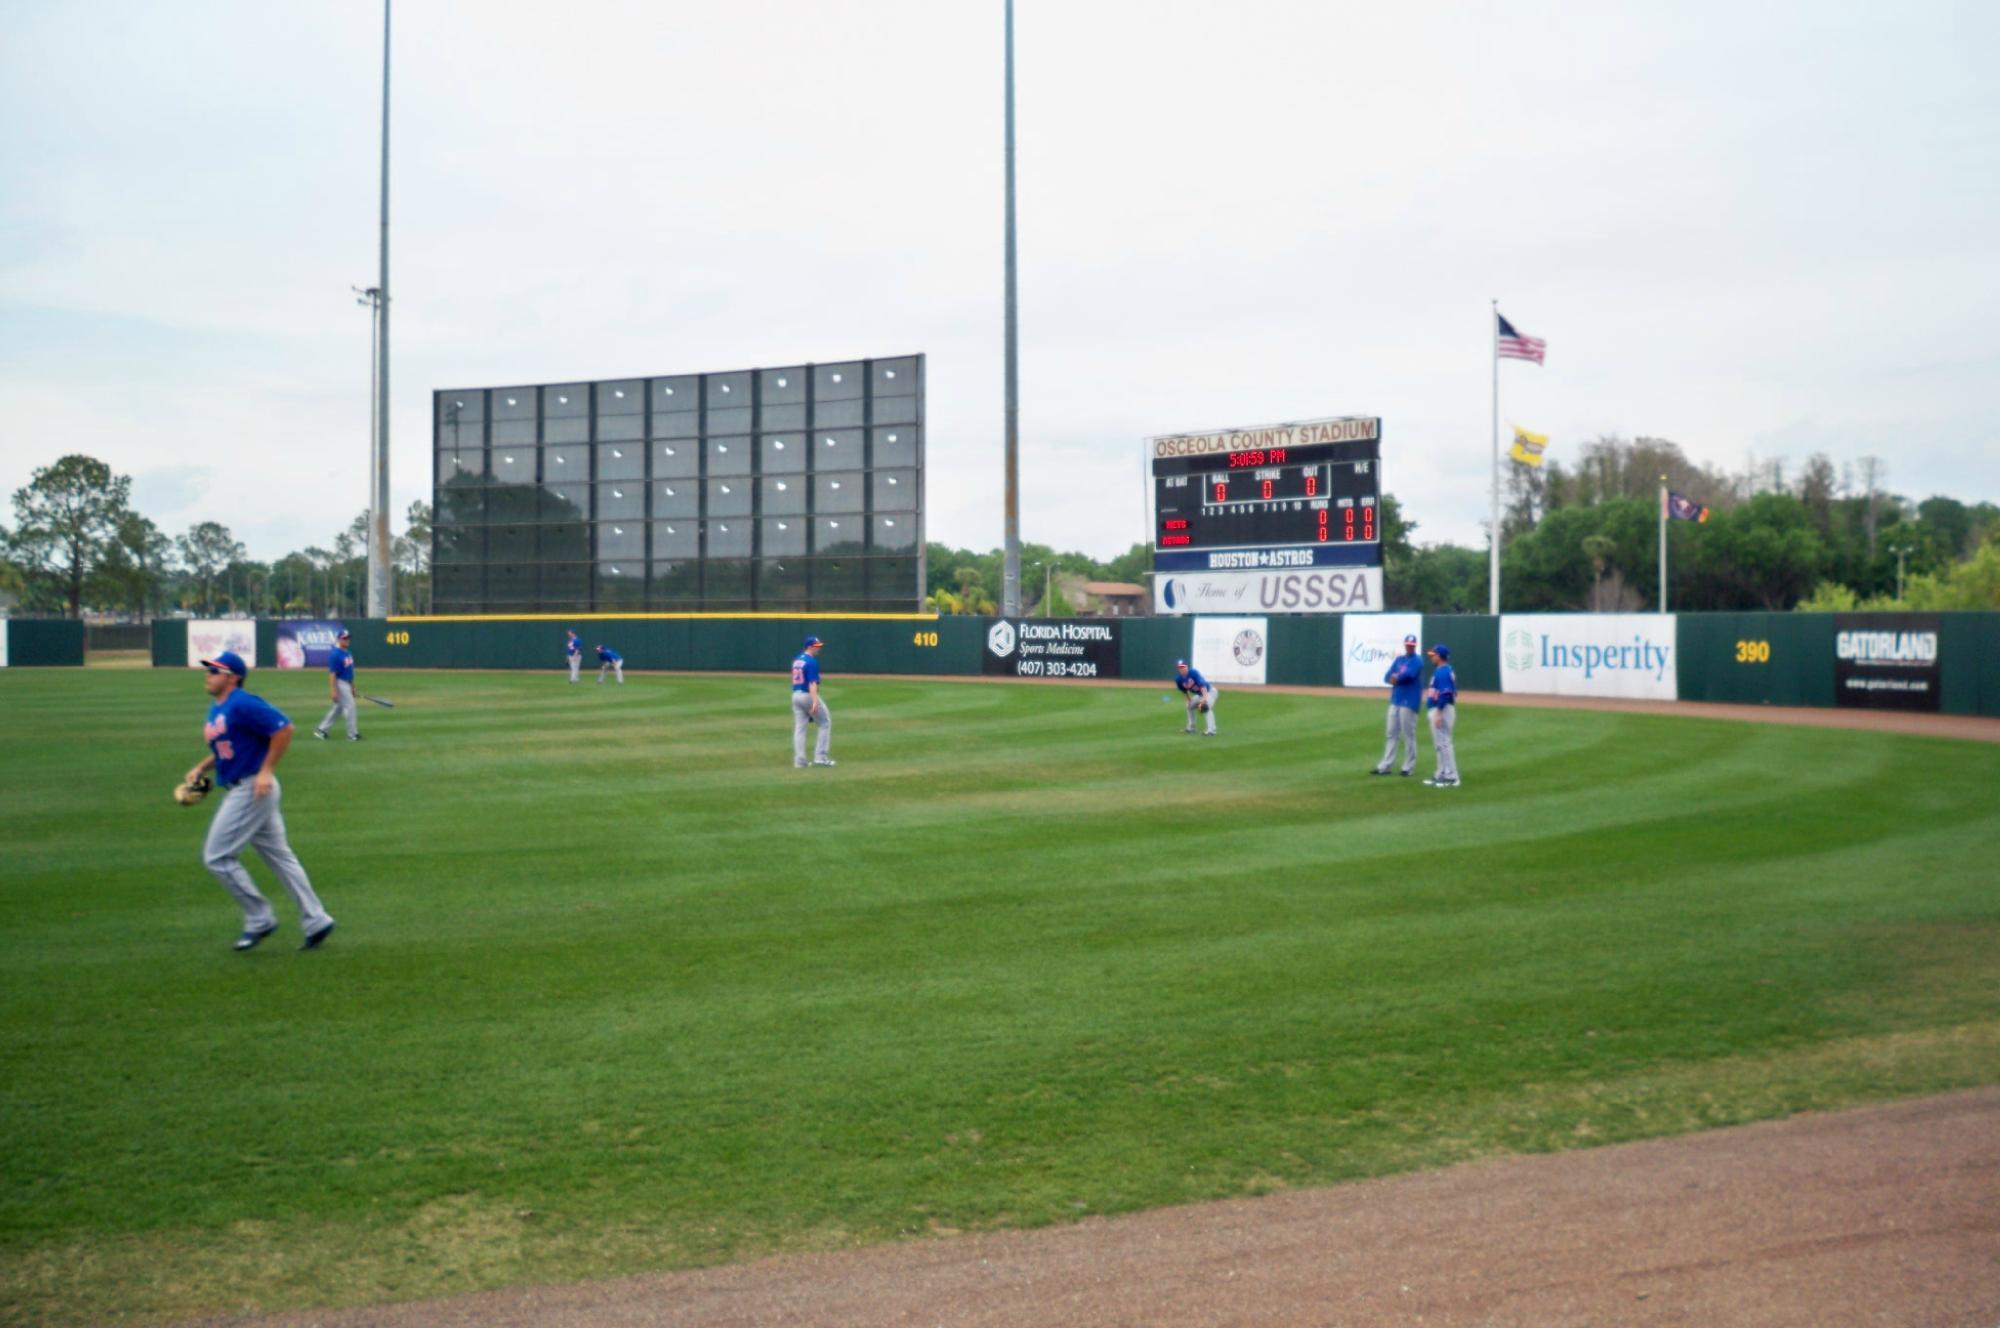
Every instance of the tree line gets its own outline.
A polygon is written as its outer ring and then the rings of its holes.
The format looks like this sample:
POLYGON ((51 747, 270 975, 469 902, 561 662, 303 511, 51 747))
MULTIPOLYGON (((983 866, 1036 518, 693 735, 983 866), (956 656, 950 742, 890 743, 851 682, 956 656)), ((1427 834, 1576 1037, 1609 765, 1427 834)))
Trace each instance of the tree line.
MULTIPOLYGON (((1706 522, 1669 521, 1668 607, 1684 611, 2000 608, 2000 506, 1937 495, 1915 501, 1885 489, 1886 468, 1874 458, 1844 469, 1817 454, 1789 478, 1783 462, 1763 462, 1735 474, 1693 462, 1670 440, 1605 436, 1584 444, 1571 464, 1551 457, 1543 469, 1509 465, 1502 518, 1502 605, 1507 611, 1611 611, 1656 609, 1660 480, 1710 510, 1706 522)), ((74 454, 38 471, 13 497, 13 525, 0 525, 0 584, 27 612, 79 614, 87 609, 144 617, 167 612, 332 616, 360 611, 366 598, 366 512, 322 546, 309 546, 270 563, 254 561, 226 527, 208 520, 172 537, 130 506, 131 481, 93 458, 74 454)), ((1487 548, 1416 541, 1418 526, 1386 492, 1381 513, 1386 608, 1439 614, 1484 612, 1489 601, 1487 548)), ((1152 546, 1140 541, 1108 561, 1034 542, 1021 546, 1021 595, 1025 611, 1042 616, 1068 616, 1063 579, 1149 584, 1152 546)), ((928 543, 926 605, 943 613, 995 614, 1003 589, 1003 553, 928 543)), ((428 610, 432 509, 421 501, 410 505, 394 547, 397 613, 428 610)))
MULTIPOLYGON (((368 516, 365 510, 323 546, 310 546, 268 563, 249 558, 245 547, 224 524, 204 520, 173 536, 131 506, 131 479, 92 457, 72 454, 33 472, 30 482, 12 495, 12 526, 0 525, 0 591, 12 594, 23 612, 81 616, 86 610, 142 618, 174 613, 323 617, 361 613, 366 599, 368 516)), ((393 538, 396 612, 425 612, 429 603, 430 507, 421 501, 409 505, 404 533, 393 538)))
MULTIPOLYGON (((2000 609, 2000 506, 1942 496, 1914 500, 1886 489, 1887 467, 1875 457, 1841 468, 1823 454, 1813 455, 1789 480, 1783 460, 1753 463, 1737 474, 1693 462, 1670 440, 1606 436, 1584 443, 1573 465, 1550 459, 1544 471, 1510 465, 1502 526, 1502 601, 1507 610, 1649 610, 1658 608, 1659 483, 1710 509, 1706 521, 1668 521, 1668 607, 1683 611, 1878 609, 2000 609)), ((1486 606, 1482 591, 1464 602, 1486 606)))

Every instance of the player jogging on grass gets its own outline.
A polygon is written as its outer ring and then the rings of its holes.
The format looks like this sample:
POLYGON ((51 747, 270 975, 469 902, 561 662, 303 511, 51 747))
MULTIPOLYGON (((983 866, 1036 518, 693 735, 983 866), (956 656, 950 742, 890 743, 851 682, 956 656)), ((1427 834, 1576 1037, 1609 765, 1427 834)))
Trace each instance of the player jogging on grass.
POLYGON ((1206 715, 1206 726, 1203 736, 1218 736, 1215 709, 1218 692, 1198 670, 1191 668, 1185 658, 1175 662, 1176 675, 1175 686, 1186 696, 1187 722, 1184 732, 1191 734, 1196 733, 1196 717, 1198 713, 1206 715))
POLYGON ((350 631, 343 629, 338 634, 335 646, 328 655, 329 685, 332 704, 325 716, 313 731, 315 738, 325 740, 337 718, 344 716, 348 739, 359 742, 358 719, 354 688, 354 659, 348 647, 351 639, 350 631))
POLYGON ((1436 761, 1435 776, 1422 782, 1437 787, 1457 787, 1460 781, 1456 764, 1453 738, 1457 695, 1454 671, 1449 662, 1451 652, 1447 645, 1440 643, 1431 648, 1429 656, 1435 667, 1426 695, 1430 706, 1430 722, 1436 761))
POLYGON ((791 663, 791 701, 794 718, 794 766, 800 769, 807 769, 806 738, 808 724, 816 723, 819 728, 812 765, 832 767, 837 763, 830 757, 830 712, 820 694, 820 673, 817 657, 824 643, 816 636, 807 636, 801 653, 791 663))
POLYGON ((1393 660, 1384 677, 1391 690, 1386 723, 1386 743, 1380 762, 1370 773, 1379 776, 1390 775, 1394 769, 1400 743, 1405 751, 1399 774, 1408 777, 1418 762, 1417 714, 1423 702, 1422 662, 1417 653, 1418 639, 1414 634, 1404 637, 1404 654, 1393 660))
POLYGON ((243 689, 248 666, 236 652, 226 651, 204 662, 206 690, 213 700, 203 732, 211 753, 188 772, 185 783, 193 784, 212 767, 224 794, 211 823, 203 851, 204 863, 236 900, 243 913, 243 930, 233 945, 237 951, 250 951, 278 928, 277 916, 239 859, 244 847, 254 846, 291 895, 299 910, 305 950, 318 948, 335 928, 335 921, 324 909, 289 842, 280 809, 281 789, 274 770, 290 745, 293 729, 289 719, 263 699, 243 689))

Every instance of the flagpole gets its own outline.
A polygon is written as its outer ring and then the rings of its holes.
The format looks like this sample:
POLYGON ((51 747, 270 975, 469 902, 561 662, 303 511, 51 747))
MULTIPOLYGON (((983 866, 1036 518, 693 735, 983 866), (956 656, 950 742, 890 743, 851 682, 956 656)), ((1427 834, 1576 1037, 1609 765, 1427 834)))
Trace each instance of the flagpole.
POLYGON ((1500 613, 1500 540, 1498 408, 1497 298, 1492 300, 1487 329, 1487 337, 1492 355, 1492 439, 1490 497, 1491 504, 1489 590, 1489 614, 1496 616, 1500 613))
POLYGON ((1664 615, 1667 611, 1667 477, 1662 474, 1660 482, 1659 523, 1659 582, 1658 611, 1664 615))

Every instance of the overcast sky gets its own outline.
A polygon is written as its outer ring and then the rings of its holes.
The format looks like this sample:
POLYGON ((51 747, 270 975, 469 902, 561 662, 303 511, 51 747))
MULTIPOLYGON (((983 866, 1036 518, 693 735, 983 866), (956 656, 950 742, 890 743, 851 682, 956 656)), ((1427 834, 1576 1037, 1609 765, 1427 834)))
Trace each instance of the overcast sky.
MULTIPOLYGON (((1023 537, 1107 557, 1146 537, 1140 440, 1157 433, 1356 413, 1384 418, 1384 480, 1428 539, 1480 543, 1492 432, 1490 302, 1549 346, 1547 366, 1501 363, 1501 417, 1549 434, 1554 458, 1603 433, 1670 437, 1700 460, 1741 471, 1749 457, 1882 456, 1892 491, 2000 500, 2000 78, 2000 8, 1990 3, 1355 4, 1337 0, 1020 0, 1017 11, 1023 537)), ((928 531, 936 541, 991 548, 1002 538, 1002 11, 1000 0, 735 0, 730 4, 402 0, 394 14, 392 502, 429 498, 429 392, 443 388, 716 370, 924 352, 928 360, 928 531)), ((216 518, 265 559, 329 538, 367 504, 369 316, 348 291, 376 274, 382 9, 366 0, 7 0, 0 72, 0 492, 69 451, 91 453, 134 477, 136 504, 172 533, 216 518)))

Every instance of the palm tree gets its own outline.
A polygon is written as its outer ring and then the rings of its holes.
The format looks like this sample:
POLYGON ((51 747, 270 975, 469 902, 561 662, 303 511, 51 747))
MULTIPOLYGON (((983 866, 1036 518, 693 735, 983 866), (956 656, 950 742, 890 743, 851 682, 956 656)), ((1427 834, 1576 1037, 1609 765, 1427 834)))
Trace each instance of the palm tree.
POLYGON ((1592 612, 1602 611, 1602 581, 1607 561, 1616 548, 1616 542, 1610 537, 1600 534, 1592 534, 1581 541, 1583 551, 1592 561, 1594 577, 1591 607, 1592 612))

